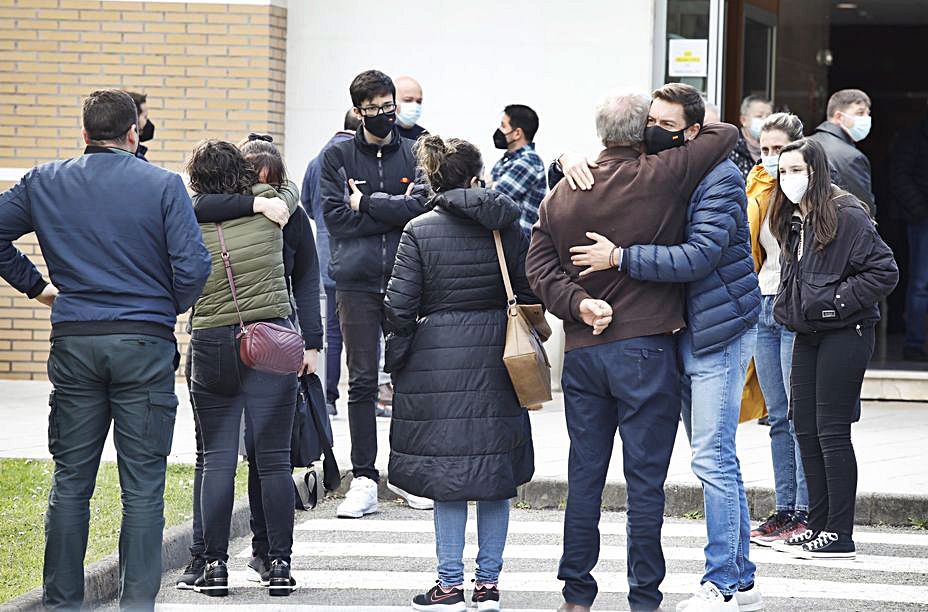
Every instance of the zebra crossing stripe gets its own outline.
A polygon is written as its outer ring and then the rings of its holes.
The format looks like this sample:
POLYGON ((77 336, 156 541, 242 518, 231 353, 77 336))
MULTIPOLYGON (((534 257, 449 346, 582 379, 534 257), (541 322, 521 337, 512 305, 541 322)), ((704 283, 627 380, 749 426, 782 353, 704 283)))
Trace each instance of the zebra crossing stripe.
MULTIPOLYGON (((888 603, 904 603, 928 605, 928 586, 920 586, 878 583, 849 582, 773 577, 758 577, 757 584, 766 598, 849 600, 888 603)), ((435 582, 435 572, 369 571, 339 570, 335 571, 302 571, 295 569, 292 574, 299 584, 314 590, 398 590, 421 591, 435 582)), ((523 593, 560 592, 562 585, 553 572, 504 572, 500 577, 500 590, 523 593)), ((672 573, 667 575, 660 588, 666 594, 689 594, 698 587, 703 574, 672 573)), ((624 572, 594 572, 601 593, 628 593, 627 577, 624 572)), ((229 571, 230 586, 234 588, 264 588, 247 581, 247 570, 229 571)))
MULTIPOLYGON (((353 605, 305 605, 301 604, 297 606, 285 606, 297 608, 302 612, 409 612, 411 606, 375 606, 353 605)), ((250 604, 246 605, 226 604, 224 601, 221 605, 224 612, 248 612, 255 611, 280 612, 284 605, 268 604, 250 604)), ((156 604, 154 609, 158 612, 189 612, 202 609, 203 604, 156 604)), ((551 609, 504 608, 504 612, 551 612, 551 609)), ((610 611, 597 608, 597 612, 610 612, 610 611)))
MULTIPOLYGON (((762 565, 786 565, 867 571, 928 574, 928 558, 867 555, 858 555, 855 560, 811 560, 797 559, 787 554, 768 549, 752 548, 750 557, 753 562, 762 565)), ((293 545, 293 558, 347 558, 410 558, 427 559, 436 557, 434 545, 410 543, 331 542, 297 541, 293 545)), ((505 549, 504 559, 558 560, 562 550, 560 545, 549 544, 530 545, 508 544, 505 549)), ((683 561, 704 561, 704 552, 700 547, 665 547, 664 552, 666 560, 683 561)), ((602 545, 599 560, 626 560, 626 550, 625 546, 602 545)), ((477 546, 467 545, 464 552, 464 558, 474 559, 477 555, 477 546)), ((251 554, 251 547, 246 547, 237 557, 248 559, 251 554)))
MULTIPOLYGON (((435 524, 430 520, 334 519, 311 519, 301 522, 294 528, 298 531, 393 533, 433 533, 435 524)), ((911 546, 928 546, 928 535, 902 532, 892 533, 859 530, 854 532, 853 537, 857 543, 911 546)), ((563 535, 563 523, 554 521, 512 521, 509 526, 509 534, 563 535)), ((663 525, 662 536, 667 537, 681 537, 706 538, 706 528, 704 523, 678 523, 668 522, 663 525)), ((626 535, 626 526, 625 522, 601 522, 600 531, 602 535, 626 535)), ((467 532, 476 534, 476 519, 471 515, 467 525, 467 532)))

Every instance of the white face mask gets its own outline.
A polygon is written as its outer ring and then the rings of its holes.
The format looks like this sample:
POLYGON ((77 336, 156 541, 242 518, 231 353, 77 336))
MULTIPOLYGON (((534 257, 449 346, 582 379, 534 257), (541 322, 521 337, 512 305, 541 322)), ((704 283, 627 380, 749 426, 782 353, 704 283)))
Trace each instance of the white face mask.
POLYGON ((762 156, 761 162, 768 175, 775 179, 778 179, 779 171, 778 163, 779 161, 779 155, 771 155, 767 156, 762 156))
POLYGON ((851 118, 853 122, 851 126, 847 130, 852 139, 856 142, 862 141, 864 139, 868 136, 872 125, 872 117, 869 115, 858 116, 846 115, 844 116, 851 118))
POLYGON ((749 129, 752 136, 755 140, 759 140, 762 128, 766 120, 765 118, 753 117, 750 124, 749 129))
POLYGON ((809 176, 804 174, 790 174, 779 177, 779 183, 780 187, 786 197, 794 204, 799 204, 808 188, 809 182, 809 176))
POLYGON ((422 111, 421 104, 414 102, 401 102, 399 110, 397 114, 397 121, 403 128, 411 128, 416 124, 421 116, 422 111))

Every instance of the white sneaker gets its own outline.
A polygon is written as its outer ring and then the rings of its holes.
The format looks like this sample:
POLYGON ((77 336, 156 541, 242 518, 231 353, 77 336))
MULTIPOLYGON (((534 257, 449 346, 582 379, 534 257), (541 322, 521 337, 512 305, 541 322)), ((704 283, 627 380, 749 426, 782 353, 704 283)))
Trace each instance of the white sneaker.
POLYGON ((368 477, 357 477, 352 480, 344 501, 337 507, 337 518, 360 518, 368 514, 378 512, 378 484, 368 477))
POLYGON ((387 488, 398 496, 406 500, 407 503, 411 509, 422 510, 431 510, 434 508, 434 504, 433 500, 411 494, 393 484, 388 482, 387 488))
POLYGON ((756 585, 749 590, 736 592, 735 597, 740 612, 756 612, 764 609, 764 604, 762 594, 756 585))
POLYGON ((724 597, 713 583, 706 581, 692 597, 677 604, 676 609, 678 612, 684 610, 688 612, 718 612, 729 611, 734 612, 739 610, 739 605, 734 595, 729 601, 725 601, 724 597))

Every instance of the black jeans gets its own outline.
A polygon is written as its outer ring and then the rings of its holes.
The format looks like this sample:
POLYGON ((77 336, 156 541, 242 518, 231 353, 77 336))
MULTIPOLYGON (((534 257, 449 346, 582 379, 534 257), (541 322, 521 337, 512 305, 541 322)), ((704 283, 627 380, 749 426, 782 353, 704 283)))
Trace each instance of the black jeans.
POLYGON ((84 563, 90 517, 89 502, 93 492, 102 451, 112 422, 123 508, 119 540, 120 608, 134 610, 152 610, 161 582, 161 551, 164 521, 163 512, 166 458, 171 449, 177 401, 174 391, 175 342, 146 335, 123 334, 102 336, 68 336, 53 339, 48 362, 48 373, 54 389, 50 398, 49 446, 55 465, 45 522, 46 536, 43 577, 43 605, 50 610, 79 610, 84 598, 84 563))
POLYGON ((348 411, 351 446, 351 458, 354 477, 366 477, 379 482, 379 474, 375 467, 377 452, 376 400, 378 390, 379 346, 384 320, 384 295, 377 293, 337 290, 336 295, 337 307, 347 359, 349 374, 348 411))
POLYGON ((326 402, 334 405, 339 397, 339 386, 341 371, 341 359, 343 342, 337 308, 336 292, 334 288, 326 288, 326 368, 325 372, 326 378, 325 382, 326 402))
MULTIPOLYGON (((236 336, 238 325, 192 331, 191 393, 195 417, 198 422, 203 454, 203 467, 200 497, 200 512, 206 560, 227 560, 231 516, 234 499, 234 476, 237 462, 241 416, 245 415, 247 454, 254 459, 260 481, 260 497, 269 546, 268 557, 289 561, 292 549, 294 504, 290 459, 290 442, 295 408, 297 384, 296 375, 272 375, 245 367, 239 357, 236 336)), ((275 320, 279 324, 285 324, 285 320, 275 320)))
POLYGON ((864 374, 874 348, 874 329, 870 327, 861 329, 853 328, 810 334, 797 334, 794 346, 791 381, 791 396, 794 426, 799 445, 809 493, 809 528, 851 535, 853 530, 858 473, 856 458, 851 439, 851 424, 859 418, 859 401, 864 374))
POLYGON ((570 447, 568 465, 568 494, 564 525, 563 551, 557 577, 565 582, 563 597, 569 603, 591 606, 598 592, 597 584, 591 573, 599 558, 602 496, 617 429, 622 441, 623 467, 627 485, 627 570, 629 586, 628 600, 631 610, 655 610, 663 600, 659 588, 666 571, 661 541, 665 497, 664 486, 678 426, 681 402, 681 375, 678 363, 675 339, 671 336, 653 336, 616 341, 572 350, 565 354, 562 382, 570 447))

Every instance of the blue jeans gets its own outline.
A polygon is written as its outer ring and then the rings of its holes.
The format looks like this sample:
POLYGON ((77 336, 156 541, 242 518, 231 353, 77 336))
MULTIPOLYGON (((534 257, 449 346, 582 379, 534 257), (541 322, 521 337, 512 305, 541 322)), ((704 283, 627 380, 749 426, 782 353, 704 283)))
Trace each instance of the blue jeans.
POLYGON ((754 358, 757 376, 766 404, 770 429, 772 460, 775 484, 776 511, 798 511, 808 512, 809 504, 808 492, 798 444, 792 422, 789 418, 789 396, 791 367, 795 334, 775 321, 773 315, 774 296, 763 296, 758 326, 757 341, 754 358))
POLYGON ((688 420, 684 411, 684 420, 690 421, 693 471, 703 485, 705 514, 707 526, 706 569, 702 582, 711 582, 725 595, 734 594, 739 587, 753 584, 756 567, 749 559, 750 535, 750 517, 736 449, 736 433, 739 422, 741 398, 748 365, 754 351, 757 333, 753 327, 718 351, 696 356, 693 352, 692 335, 686 331, 681 340, 680 349, 684 370, 683 405, 692 407, 688 420))
POLYGON ((666 572, 661 540, 665 498, 664 485, 678 427, 680 406, 680 374, 676 354, 676 342, 673 336, 651 336, 617 341, 571 350, 565 354, 562 382, 570 446, 568 470, 568 495, 564 525, 563 553, 557 577, 564 581, 563 596, 567 603, 591 606, 599 590, 591 572, 597 563, 600 549, 599 521, 601 516, 602 497, 617 428, 622 440, 623 466, 627 489, 627 570, 629 586, 628 601, 632 610, 654 610, 660 606, 663 597, 659 588, 666 572))
POLYGON ((928 220, 920 223, 910 223, 907 228, 909 245, 909 273, 906 303, 906 331, 905 344, 906 348, 924 349, 926 339, 925 332, 926 315, 928 315, 928 220))
MULTIPOLYGON (((465 542, 468 502, 464 501, 443 502, 434 501, 434 520, 439 581, 444 588, 462 585, 464 581, 463 553, 465 542)), ((508 532, 510 501, 506 500, 477 501, 478 544, 480 548, 477 557, 476 582, 486 584, 493 584, 497 582, 503 563, 502 557, 508 532)))

